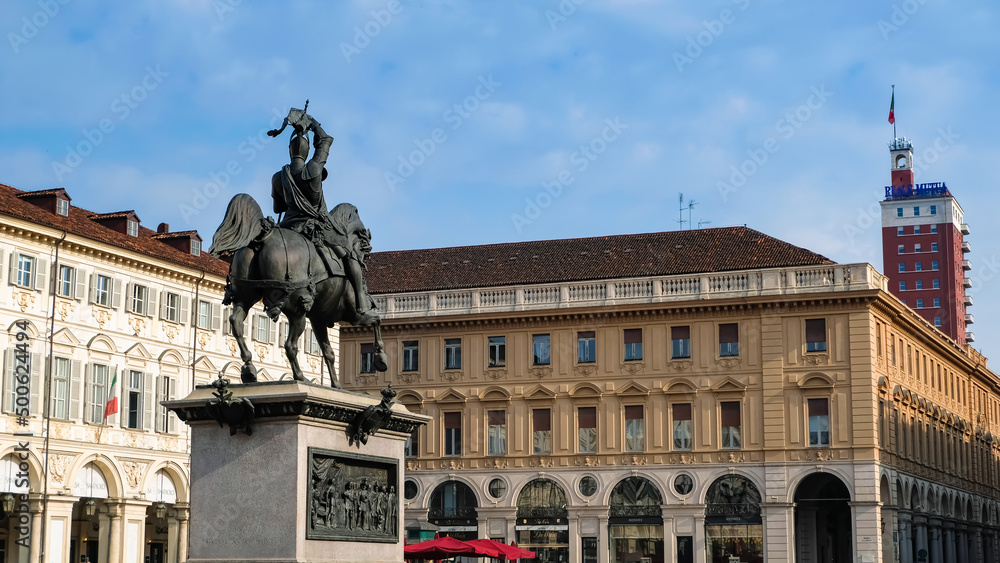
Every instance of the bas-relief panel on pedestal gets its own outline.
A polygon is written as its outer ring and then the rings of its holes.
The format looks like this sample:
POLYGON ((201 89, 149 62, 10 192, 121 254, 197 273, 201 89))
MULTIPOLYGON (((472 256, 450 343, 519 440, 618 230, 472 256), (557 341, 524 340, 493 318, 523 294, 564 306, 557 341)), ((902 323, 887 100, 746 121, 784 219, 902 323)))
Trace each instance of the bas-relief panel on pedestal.
POLYGON ((398 541, 399 515, 400 502, 396 488, 398 481, 398 462, 394 459, 315 448, 309 448, 309 501, 307 509, 307 540, 322 540, 394 543, 398 541))

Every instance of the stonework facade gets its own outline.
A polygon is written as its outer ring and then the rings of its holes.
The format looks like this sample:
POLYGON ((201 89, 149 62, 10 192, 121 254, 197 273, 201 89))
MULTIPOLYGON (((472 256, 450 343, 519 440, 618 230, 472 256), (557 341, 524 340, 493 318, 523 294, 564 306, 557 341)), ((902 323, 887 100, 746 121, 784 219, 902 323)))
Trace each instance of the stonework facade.
MULTIPOLYGON (((383 333, 391 364, 386 374, 372 372, 367 334, 342 328, 341 372, 346 387, 374 395, 388 383, 399 391, 399 401, 433 420, 411 438, 404 493, 405 517, 411 540, 436 527, 442 534, 500 539, 537 551, 540 561, 760 561, 994 561, 998 555, 997 433, 1000 428, 1000 394, 984 357, 955 343, 889 293, 886 278, 869 265, 790 260, 786 266, 639 276, 621 270, 617 277, 586 279, 586 269, 572 281, 524 283, 521 269, 494 275, 490 285, 470 285, 473 274, 455 271, 502 259, 505 244, 489 247, 374 254, 369 269, 384 316, 383 333), (392 262, 422 263, 432 274, 378 282, 378 271, 394 271, 392 262)), ((545 258, 569 270, 590 239, 537 244, 555 252, 545 258)), ((692 248, 708 257, 724 248, 692 248)), ((717 231, 701 240, 725 244, 717 231)), ((615 254, 630 246, 626 240, 616 242, 615 254)))

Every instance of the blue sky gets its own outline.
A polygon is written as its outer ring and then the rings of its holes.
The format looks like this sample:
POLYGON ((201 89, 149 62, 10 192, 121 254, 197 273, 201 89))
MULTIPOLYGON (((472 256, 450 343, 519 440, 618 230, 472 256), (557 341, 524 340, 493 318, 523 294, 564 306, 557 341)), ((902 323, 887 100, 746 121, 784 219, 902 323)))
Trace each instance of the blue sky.
POLYGON ((76 205, 98 211, 134 209, 148 228, 167 221, 173 230, 196 229, 209 241, 232 195, 244 191, 267 203, 271 175, 287 161, 287 133, 275 142, 264 135, 289 108, 310 100, 309 110, 335 138, 326 185, 327 202, 352 201, 371 230, 376 251, 678 229, 678 193, 697 226, 746 225, 843 262, 871 262, 882 271, 878 202, 889 179, 889 85, 896 84, 897 131, 913 140, 918 161, 917 182, 945 181, 965 210, 971 234, 976 348, 999 350, 1000 224, 991 219, 998 200, 993 168, 1000 159, 997 112, 1000 5, 974 0, 957 7, 941 1, 846 2, 580 0, 504 2, 390 1, 256 3, 234 0, 153 0, 111 4, 44 0, 0 3, 4 44, 0 46, 0 181, 25 190, 65 186, 76 205))

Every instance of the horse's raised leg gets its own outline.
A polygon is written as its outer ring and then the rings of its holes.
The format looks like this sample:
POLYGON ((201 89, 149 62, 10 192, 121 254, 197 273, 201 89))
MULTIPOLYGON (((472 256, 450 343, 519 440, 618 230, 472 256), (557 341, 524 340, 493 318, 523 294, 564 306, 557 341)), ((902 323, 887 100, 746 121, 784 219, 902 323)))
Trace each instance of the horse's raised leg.
POLYGON ((245 340, 244 331, 244 323, 246 319, 248 309, 241 300, 234 302, 232 312, 229 318, 232 333, 236 341, 240 351, 241 358, 244 363, 241 369, 241 381, 245 383, 257 382, 257 371, 252 362, 252 353, 245 340))
POLYGON ((312 324, 314 333, 323 353, 325 363, 330 373, 331 381, 332 388, 342 388, 337 373, 335 352, 330 342, 327 327, 321 324, 312 324))
POLYGON ((373 325, 374 333, 374 350, 375 352, 373 364, 376 371, 383 372, 387 371, 387 356, 384 350, 384 344, 381 335, 380 321, 373 325))
POLYGON ((299 316, 289 317, 289 327, 288 334, 284 343, 285 353, 292 371, 293 379, 299 381, 306 381, 297 358, 298 350, 298 340, 304 331, 306 319, 304 315, 297 315, 299 316))

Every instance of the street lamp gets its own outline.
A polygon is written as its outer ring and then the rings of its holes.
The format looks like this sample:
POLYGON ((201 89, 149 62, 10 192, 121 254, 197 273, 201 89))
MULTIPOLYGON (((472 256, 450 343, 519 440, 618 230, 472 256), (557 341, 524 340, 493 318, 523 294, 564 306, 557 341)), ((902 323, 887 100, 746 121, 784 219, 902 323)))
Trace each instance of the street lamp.
POLYGON ((10 514, 9 513, 13 512, 15 505, 15 498, 12 494, 8 493, 3 496, 1 501, 2 505, 3 512, 10 514))
POLYGON ((97 504, 93 499, 89 499, 84 505, 85 514, 89 517, 93 517, 97 511, 97 504))
POLYGON ((158 520, 163 520, 166 514, 167 508, 164 503, 160 503, 155 506, 155 514, 158 520))

